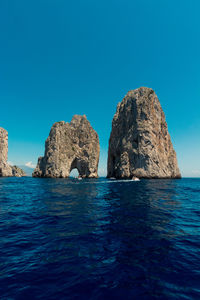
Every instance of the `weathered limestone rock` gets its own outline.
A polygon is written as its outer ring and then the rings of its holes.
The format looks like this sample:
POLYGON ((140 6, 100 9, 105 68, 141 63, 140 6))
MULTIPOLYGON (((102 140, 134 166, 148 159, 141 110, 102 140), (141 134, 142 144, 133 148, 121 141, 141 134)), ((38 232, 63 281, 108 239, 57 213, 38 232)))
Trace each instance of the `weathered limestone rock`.
POLYGON ((112 128, 109 143, 107 174, 108 177, 124 178, 131 178, 134 176, 141 178, 179 178, 181 177, 176 158, 176 154, 173 148, 165 119, 165 116, 155 92, 149 88, 142 87, 135 90, 129 91, 122 101, 118 106, 112 122, 112 128))
POLYGON ((16 176, 18 177, 25 176, 25 175, 24 171, 16 166, 11 166, 7 163, 8 149, 8 133, 5 129, 1 128, 0 129, 0 177, 5 177, 16 176))
POLYGON ((72 169, 77 168, 80 176, 83 177, 93 178, 98 177, 97 173, 98 167, 100 147, 99 146, 99 139, 97 134, 90 124, 85 115, 83 116, 75 115, 72 119, 70 123, 66 123, 63 121, 55 123, 52 127, 49 136, 46 141, 45 146, 45 153, 44 157, 39 157, 37 165, 32 177, 68 177, 72 169))
POLYGON ((6 130, 2 128, 0 128, 0 177, 4 176, 6 177, 8 176, 12 176, 12 167, 7 163, 8 147, 8 134, 6 130))

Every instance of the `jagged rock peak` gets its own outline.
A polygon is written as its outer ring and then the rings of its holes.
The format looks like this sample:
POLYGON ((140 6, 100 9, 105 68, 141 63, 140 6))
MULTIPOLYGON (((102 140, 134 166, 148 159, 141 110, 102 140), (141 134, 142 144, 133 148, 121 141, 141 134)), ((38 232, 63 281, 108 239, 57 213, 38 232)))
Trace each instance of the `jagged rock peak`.
POLYGON ((142 87, 135 90, 130 90, 118 106, 112 122, 112 129, 109 141, 108 161, 107 172, 107 177, 126 178, 131 178, 134 176, 141 178, 180 178, 181 176, 178 166, 176 155, 168 131, 167 124, 165 120, 165 116, 155 92, 150 88, 142 87))
POLYGON ((70 123, 65 123, 64 121, 53 123, 49 136, 46 141, 45 146, 45 152, 44 157, 39 157, 37 166, 33 173, 33 177, 68 177, 71 171, 76 168, 78 171, 81 177, 93 178, 98 177, 97 173, 98 169, 99 155, 100 149, 98 136, 96 132, 91 126, 85 115, 82 116, 78 115, 74 115, 70 123))
POLYGON ((0 177, 7 177, 14 176, 19 177, 26 176, 26 175, 23 170, 16 166, 10 166, 7 161, 8 155, 8 133, 4 128, 0 128, 0 177))

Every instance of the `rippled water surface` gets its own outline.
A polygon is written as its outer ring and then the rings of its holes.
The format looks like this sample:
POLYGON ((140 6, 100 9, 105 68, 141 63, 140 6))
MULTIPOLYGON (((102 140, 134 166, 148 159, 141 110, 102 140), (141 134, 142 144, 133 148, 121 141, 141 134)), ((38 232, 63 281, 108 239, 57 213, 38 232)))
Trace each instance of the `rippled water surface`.
POLYGON ((200 299, 200 179, 164 180, 142 180, 138 182, 101 179, 94 180, 58 179, 14 178, 0 178, 0 299, 124 299, 200 299))

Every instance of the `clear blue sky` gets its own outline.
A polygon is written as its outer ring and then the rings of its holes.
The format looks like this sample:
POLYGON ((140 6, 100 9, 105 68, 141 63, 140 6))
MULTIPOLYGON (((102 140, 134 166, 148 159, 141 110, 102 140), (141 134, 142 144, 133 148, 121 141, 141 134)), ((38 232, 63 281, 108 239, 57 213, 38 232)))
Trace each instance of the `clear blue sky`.
POLYGON ((180 168, 184 176, 200 176, 200 38, 200 0, 187 1, 167 0, 103 0, 99 1, 89 0, 74 1, 62 0, 10 0, 0 2, 0 97, 1 101, 0 120, 0 127, 4 127, 9 132, 9 160, 16 164, 21 165, 31 161, 35 164, 39 155, 43 155, 44 149, 44 143, 54 122, 62 120, 70 121, 74 114, 85 114, 100 137, 101 154, 100 165, 100 174, 105 174, 108 143, 111 127, 111 123, 117 104, 129 90, 144 86, 151 87, 156 91, 166 116, 169 130, 178 158, 180 168))

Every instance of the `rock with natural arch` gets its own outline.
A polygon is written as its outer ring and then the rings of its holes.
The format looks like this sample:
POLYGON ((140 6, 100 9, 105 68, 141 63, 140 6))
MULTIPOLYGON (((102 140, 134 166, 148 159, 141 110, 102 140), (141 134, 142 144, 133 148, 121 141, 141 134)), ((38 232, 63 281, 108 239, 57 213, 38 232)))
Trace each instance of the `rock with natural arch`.
POLYGON ((45 153, 44 157, 39 157, 36 168, 33 173, 33 177, 41 177, 64 178, 68 177, 71 171, 76 168, 79 172, 79 176, 83 178, 98 178, 98 166, 100 149, 98 136, 95 130, 91 126, 85 115, 84 116, 76 115, 72 119, 70 123, 66 123, 63 121, 55 123, 52 127, 49 136, 46 141, 45 146, 45 153))

